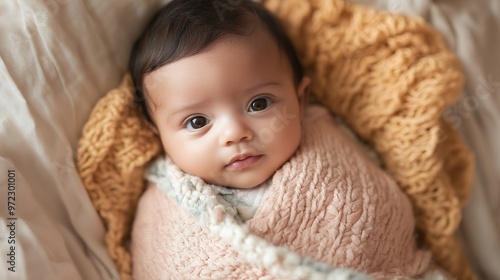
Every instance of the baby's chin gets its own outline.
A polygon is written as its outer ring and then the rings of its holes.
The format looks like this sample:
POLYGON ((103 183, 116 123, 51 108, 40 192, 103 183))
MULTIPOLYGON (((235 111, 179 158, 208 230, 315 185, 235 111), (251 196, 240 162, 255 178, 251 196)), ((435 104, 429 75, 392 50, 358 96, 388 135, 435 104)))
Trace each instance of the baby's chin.
POLYGON ((204 181, 208 183, 213 185, 222 186, 230 188, 245 189, 249 189, 254 188, 259 186, 272 176, 272 173, 271 176, 265 176, 261 178, 253 176, 254 177, 246 178, 234 178, 231 180, 226 181, 210 180, 204 179, 204 181))

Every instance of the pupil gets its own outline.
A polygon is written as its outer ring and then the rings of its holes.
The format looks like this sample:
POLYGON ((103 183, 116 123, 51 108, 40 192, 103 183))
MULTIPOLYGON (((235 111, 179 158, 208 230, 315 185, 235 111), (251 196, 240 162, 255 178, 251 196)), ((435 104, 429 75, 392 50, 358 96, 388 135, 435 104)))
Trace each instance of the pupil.
POLYGON ((265 99, 261 98, 259 99, 258 99, 253 102, 252 103, 252 109, 256 111, 259 111, 265 109, 267 105, 267 101, 265 99))
POLYGON ((191 122, 192 127, 196 129, 196 128, 200 128, 206 125, 206 119, 203 117, 196 117, 192 119, 191 122))

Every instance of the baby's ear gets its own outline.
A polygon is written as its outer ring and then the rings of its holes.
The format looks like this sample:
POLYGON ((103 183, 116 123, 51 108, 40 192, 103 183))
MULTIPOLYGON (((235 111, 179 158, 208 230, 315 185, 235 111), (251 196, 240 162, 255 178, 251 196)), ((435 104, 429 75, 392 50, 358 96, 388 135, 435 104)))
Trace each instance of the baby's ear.
POLYGON ((300 82, 297 89, 297 93, 299 101, 300 111, 301 115, 301 119, 304 116, 307 103, 309 96, 309 88, 311 81, 310 77, 304 76, 300 82))

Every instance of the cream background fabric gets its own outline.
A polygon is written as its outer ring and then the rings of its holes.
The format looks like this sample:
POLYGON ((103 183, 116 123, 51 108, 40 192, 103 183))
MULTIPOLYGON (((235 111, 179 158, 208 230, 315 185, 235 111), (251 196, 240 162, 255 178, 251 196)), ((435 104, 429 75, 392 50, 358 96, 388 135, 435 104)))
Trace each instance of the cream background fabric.
MULTIPOLYGON (((73 158, 82 127, 91 109, 102 95, 118 85, 125 71, 131 44, 151 14, 167 0, 119 1, 79 0, 10 0, 0 2, 0 240, 0 279, 117 279, 117 274, 107 253, 102 238, 104 229, 76 173, 73 158), (6 184, 8 168, 16 170, 16 273, 7 272, 8 264, 4 261, 8 250, 6 221, 7 213, 6 184)), ((468 1, 464 0, 431 1, 427 0, 355 0, 377 7, 394 11, 420 15, 442 32, 450 47, 456 50, 462 61, 467 79, 461 105, 447 114, 476 154, 477 172, 472 198, 464 213, 462 232, 473 262, 482 279, 500 279, 500 217, 496 214, 500 209, 500 147, 497 143, 500 136, 500 60, 498 31, 500 26, 500 2, 493 0, 468 1)))
POLYGON ((110 89, 116 87, 125 72, 132 43, 152 13, 160 7, 162 1, 152 0, 139 1, 125 0, 115 1, 85 0, 10 0, 0 2, 0 187, 0 279, 118 279, 117 273, 104 245, 104 229, 75 170, 73 158, 82 127, 97 100, 110 89), (7 271, 9 265, 6 260, 9 245, 6 238, 11 234, 7 227, 7 169, 13 169, 16 173, 16 272, 7 271))

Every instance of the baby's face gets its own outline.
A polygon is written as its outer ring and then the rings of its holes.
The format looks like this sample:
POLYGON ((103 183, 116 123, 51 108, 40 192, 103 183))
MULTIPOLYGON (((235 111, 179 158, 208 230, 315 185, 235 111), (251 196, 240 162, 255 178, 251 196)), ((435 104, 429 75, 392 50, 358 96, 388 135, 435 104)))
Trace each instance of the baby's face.
POLYGON ((185 172, 200 177, 209 183, 237 188, 252 188, 265 181, 294 154, 299 145, 301 137, 301 119, 305 96, 305 92, 310 80, 305 77, 298 86, 294 85, 292 70, 285 53, 281 53, 277 45, 266 32, 259 31, 247 38, 229 38, 223 39, 202 52, 166 65, 145 76, 144 82, 147 92, 152 117, 155 122, 164 148, 167 154, 177 166, 185 172))

